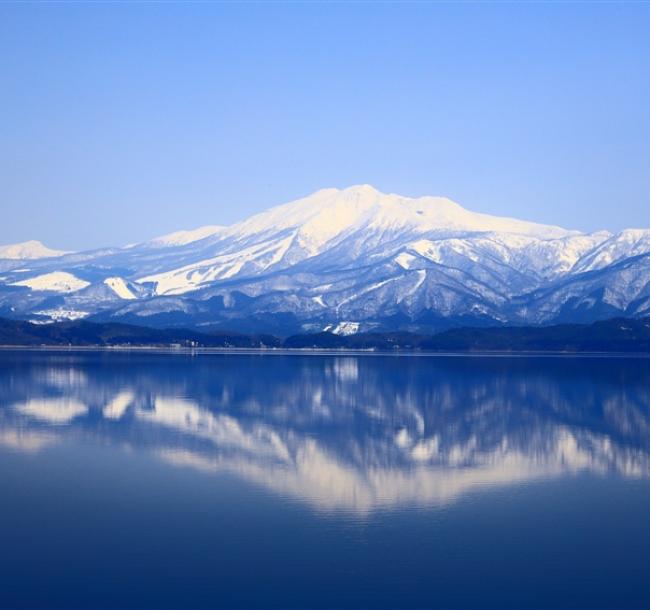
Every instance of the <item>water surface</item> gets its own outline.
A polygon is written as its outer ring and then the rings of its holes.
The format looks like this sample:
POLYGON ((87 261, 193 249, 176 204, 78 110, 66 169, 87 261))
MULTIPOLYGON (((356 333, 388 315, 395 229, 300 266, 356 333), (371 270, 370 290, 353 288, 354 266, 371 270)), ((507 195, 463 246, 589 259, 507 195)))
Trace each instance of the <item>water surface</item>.
POLYGON ((0 351, 0 608, 650 608, 650 360, 635 358, 542 358, 351 356, 228 354, 208 355, 46 351, 0 351))

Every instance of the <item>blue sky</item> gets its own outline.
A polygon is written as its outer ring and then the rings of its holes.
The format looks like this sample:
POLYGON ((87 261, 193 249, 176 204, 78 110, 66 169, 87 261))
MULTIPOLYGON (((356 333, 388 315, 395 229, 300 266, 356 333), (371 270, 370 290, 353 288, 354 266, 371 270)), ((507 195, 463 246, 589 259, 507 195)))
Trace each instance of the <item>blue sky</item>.
POLYGON ((369 183, 384 191, 410 195, 447 195, 472 210, 512 216, 586 230, 650 225, 650 4, 630 3, 198 3, 117 3, 6 3, 0 6, 0 244, 36 238, 53 247, 77 249, 130 243, 171 231, 208 224, 229 224, 250 214, 325 187, 369 183))

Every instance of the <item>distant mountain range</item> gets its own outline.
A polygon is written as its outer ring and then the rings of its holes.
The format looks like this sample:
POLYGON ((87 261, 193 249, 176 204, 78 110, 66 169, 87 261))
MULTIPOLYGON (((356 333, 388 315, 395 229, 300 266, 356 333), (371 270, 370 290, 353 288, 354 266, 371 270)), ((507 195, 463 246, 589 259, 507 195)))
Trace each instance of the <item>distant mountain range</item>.
POLYGON ((0 316, 43 323, 65 320, 124 323, 162 328, 188 327, 205 332, 220 330, 284 335, 325 332, 343 335, 359 333, 404 331, 428 334, 455 327, 543 325, 592 322, 615 317, 638 318, 650 314, 650 230, 632 229, 611 233, 604 231, 588 234, 545 225, 469 212, 449 199, 437 197, 412 198, 383 194, 366 184, 345 189, 323 189, 308 197, 269 210, 229 227, 211 226, 189 231, 181 231, 140 244, 72 253, 55 252, 36 242, 0 247, 0 316))
POLYGON ((406 332, 364 333, 340 335, 329 332, 295 335, 283 339, 268 335, 250 335, 222 332, 201 333, 190 329, 160 329, 117 323, 95 323, 84 321, 63 322, 55 324, 35 324, 23 321, 0 319, 0 346, 88 346, 209 347, 313 349, 390 350, 414 350, 434 352, 564 352, 569 353, 592 352, 650 353, 650 318, 640 319, 620 318, 586 325, 573 324, 541 327, 506 327, 450 329, 434 335, 422 335, 406 332))

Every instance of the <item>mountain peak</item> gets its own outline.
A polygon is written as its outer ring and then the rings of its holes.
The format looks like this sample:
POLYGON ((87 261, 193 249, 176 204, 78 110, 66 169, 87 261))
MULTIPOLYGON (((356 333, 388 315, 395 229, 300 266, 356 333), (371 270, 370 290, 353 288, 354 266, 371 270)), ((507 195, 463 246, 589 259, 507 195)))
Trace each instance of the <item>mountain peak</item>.
POLYGON ((61 256, 68 253, 68 252, 51 249, 47 247, 41 242, 37 240, 30 240, 23 242, 2 246, 0 246, 0 259, 11 259, 15 260, 28 259, 35 259, 61 256))
POLYGON ((387 195, 381 192, 370 184, 359 184, 357 185, 353 185, 345 188, 340 191, 342 194, 349 195, 359 195, 382 196, 387 195))
POLYGON ((383 193, 368 184, 360 184, 341 189, 322 189, 303 198, 278 206, 253 216, 228 228, 227 234, 240 236, 294 230, 302 239, 308 250, 314 250, 343 233, 348 234, 357 230, 370 229, 380 232, 401 232, 406 231, 419 233, 446 231, 450 233, 479 232, 500 232, 531 236, 544 239, 553 239, 579 234, 559 227, 472 212, 448 198, 428 196, 415 198, 383 193))
MULTIPOLYGON (((650 231, 627 230, 613 235, 608 233, 586 234, 557 227, 473 212, 444 197, 409 197, 381 192, 367 183, 341 188, 327 188, 256 215, 228 227, 210 226, 172 234, 128 248, 95 250, 72 257, 49 258, 25 264, 4 260, 0 286, 18 287, 0 291, 0 305, 15 316, 64 317, 100 314, 118 320, 145 320, 179 323, 228 325, 242 319, 291 314, 300 330, 336 329, 338 333, 374 329, 379 325, 435 328, 473 320, 483 323, 546 323, 552 320, 591 320, 614 313, 644 315, 650 312, 649 281, 650 231)), ((0 249, 13 258, 53 255, 39 242, 28 242, 0 249)))

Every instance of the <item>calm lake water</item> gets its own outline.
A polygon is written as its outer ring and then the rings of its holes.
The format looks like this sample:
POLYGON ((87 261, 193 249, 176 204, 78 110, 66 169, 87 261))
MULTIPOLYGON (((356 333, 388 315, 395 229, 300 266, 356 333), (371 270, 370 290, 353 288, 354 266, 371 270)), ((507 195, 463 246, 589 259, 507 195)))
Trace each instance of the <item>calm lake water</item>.
POLYGON ((0 351, 0 608, 650 608, 650 359, 628 358, 362 356, 0 351))

